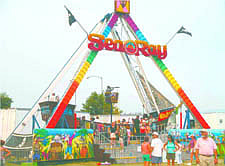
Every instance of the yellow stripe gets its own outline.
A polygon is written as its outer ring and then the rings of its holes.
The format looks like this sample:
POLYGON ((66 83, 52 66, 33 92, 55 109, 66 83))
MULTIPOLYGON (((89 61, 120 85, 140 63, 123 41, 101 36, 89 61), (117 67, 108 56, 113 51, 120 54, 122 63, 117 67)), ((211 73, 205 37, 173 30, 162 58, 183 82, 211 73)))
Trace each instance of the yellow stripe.
POLYGON ((86 62, 83 64, 89 68, 90 67, 90 63, 86 61, 86 62))
POLYGON ((80 85, 80 83, 82 79, 81 80, 80 76, 77 75, 75 79, 77 81, 80 85))
POLYGON ((180 86, 174 78, 173 76, 173 78, 169 80, 172 85, 175 89, 177 91, 180 87, 180 86))
POLYGON ((169 70, 167 68, 166 71, 165 69, 163 73, 166 75, 167 72, 168 74, 169 70))
POLYGON ((86 61, 81 68, 75 79, 77 81, 80 85, 80 83, 84 77, 86 73, 90 66, 90 64, 86 61))
POLYGON ((163 72, 164 74, 167 78, 173 87, 176 91, 180 88, 182 88, 180 86, 172 75, 168 69, 167 69, 163 72))

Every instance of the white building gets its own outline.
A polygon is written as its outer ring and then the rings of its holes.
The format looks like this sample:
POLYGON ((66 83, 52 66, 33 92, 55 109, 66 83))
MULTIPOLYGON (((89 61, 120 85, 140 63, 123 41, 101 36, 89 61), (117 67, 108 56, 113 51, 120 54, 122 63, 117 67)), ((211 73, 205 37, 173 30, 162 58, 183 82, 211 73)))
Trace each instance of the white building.
MULTIPOLYGON (((21 121, 30 110, 31 109, 25 108, 11 108, 9 109, 0 109, 0 139, 6 140, 8 137, 21 121)), ((28 134, 32 133, 32 118, 31 118, 28 124, 21 132, 21 134, 28 134)), ((43 121, 41 121, 41 116, 39 110, 37 114, 36 113, 36 118, 41 126, 43 125, 43 121)), ((19 134, 18 132, 17 134, 19 134)))
POLYGON ((86 120, 90 120, 91 115, 89 115, 91 114, 87 112, 75 111, 75 112, 77 116, 77 118, 80 118, 85 117, 86 120))
POLYGON ((201 113, 203 117, 209 125, 211 128, 212 129, 225 129, 225 110, 223 111, 218 111, 201 113))
POLYGON ((30 109, 20 109, 13 108, 9 109, 0 109, 0 139, 6 140, 6 139, 9 135, 15 128, 16 126, 21 120, 29 110, 30 109))
POLYGON ((15 127, 16 125, 16 109, 1 109, 0 112, 0 139, 6 140, 6 139, 15 127))
MULTIPOLYGON (((120 120, 122 122, 123 119, 127 120, 125 121, 131 123, 132 123, 132 118, 135 119, 136 117, 136 115, 128 114, 130 115, 112 115, 112 120, 113 122, 116 121, 120 120)), ((92 116, 96 118, 97 116, 99 117, 99 121, 105 123, 110 123, 111 121, 111 115, 97 115, 92 116)))

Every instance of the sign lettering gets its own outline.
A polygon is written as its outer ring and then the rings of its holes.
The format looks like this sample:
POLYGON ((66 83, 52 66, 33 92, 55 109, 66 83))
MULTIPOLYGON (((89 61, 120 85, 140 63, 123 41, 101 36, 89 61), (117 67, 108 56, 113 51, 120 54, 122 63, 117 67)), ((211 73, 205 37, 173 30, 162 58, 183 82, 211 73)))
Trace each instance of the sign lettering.
POLYGON ((113 40, 110 38, 106 38, 102 35, 93 33, 88 36, 88 40, 91 42, 88 44, 88 48, 94 51, 100 51, 104 49, 111 51, 114 51, 123 52, 129 55, 132 55, 139 56, 139 52, 140 53, 145 56, 156 56, 160 59, 165 59, 167 56, 167 47, 166 45, 160 46, 162 45, 149 45, 146 41, 134 40, 136 41, 130 40, 128 40, 124 42, 120 40, 113 40))

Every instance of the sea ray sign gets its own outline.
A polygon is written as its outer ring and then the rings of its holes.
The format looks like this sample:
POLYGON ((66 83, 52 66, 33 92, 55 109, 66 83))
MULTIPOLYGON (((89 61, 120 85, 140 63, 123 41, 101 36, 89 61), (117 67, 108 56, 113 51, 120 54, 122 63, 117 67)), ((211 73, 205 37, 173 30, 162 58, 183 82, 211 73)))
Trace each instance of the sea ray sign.
POLYGON ((105 38, 104 35, 102 35, 93 33, 88 35, 88 40, 91 42, 88 44, 88 48, 93 51, 100 51, 104 49, 111 51, 116 51, 123 52, 129 55, 132 55, 139 56, 141 51, 141 54, 147 57, 150 56, 156 56, 160 59, 165 59, 167 56, 167 47, 166 45, 160 46, 162 45, 152 45, 154 44, 149 45, 146 41, 136 40, 135 41, 131 40, 124 41, 124 42, 120 40, 113 40, 110 38, 105 38))

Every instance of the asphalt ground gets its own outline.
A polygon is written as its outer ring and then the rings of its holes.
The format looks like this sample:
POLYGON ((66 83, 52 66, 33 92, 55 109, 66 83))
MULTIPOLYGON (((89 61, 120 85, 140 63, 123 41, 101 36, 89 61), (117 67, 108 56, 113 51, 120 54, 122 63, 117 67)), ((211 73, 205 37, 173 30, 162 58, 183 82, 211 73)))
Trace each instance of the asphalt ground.
MULTIPOLYGON (((55 165, 60 166, 97 166, 97 163, 99 162, 75 162, 77 163, 61 164, 57 164, 51 165, 53 164, 49 164, 46 166, 57 166, 55 165)), ((134 163, 130 164, 112 164, 109 166, 144 166, 144 164, 142 163, 134 163)), ((219 164, 218 162, 217 166, 224 166, 225 164, 223 163, 224 161, 223 159, 219 159, 219 164)), ((182 164, 182 166, 186 166, 190 165, 189 161, 186 161, 186 162, 182 164)), ((17 164, 6 164, 6 166, 20 166, 17 164)), ((167 163, 163 163, 162 166, 167 166, 167 163)), ((32 166, 32 164, 27 165, 29 164, 23 166, 32 166)), ((198 166, 195 163, 191 165, 196 166, 198 166)), ((149 165, 151 166, 151 164, 149 165)), ((175 165, 177 165, 176 163, 175 165)))

